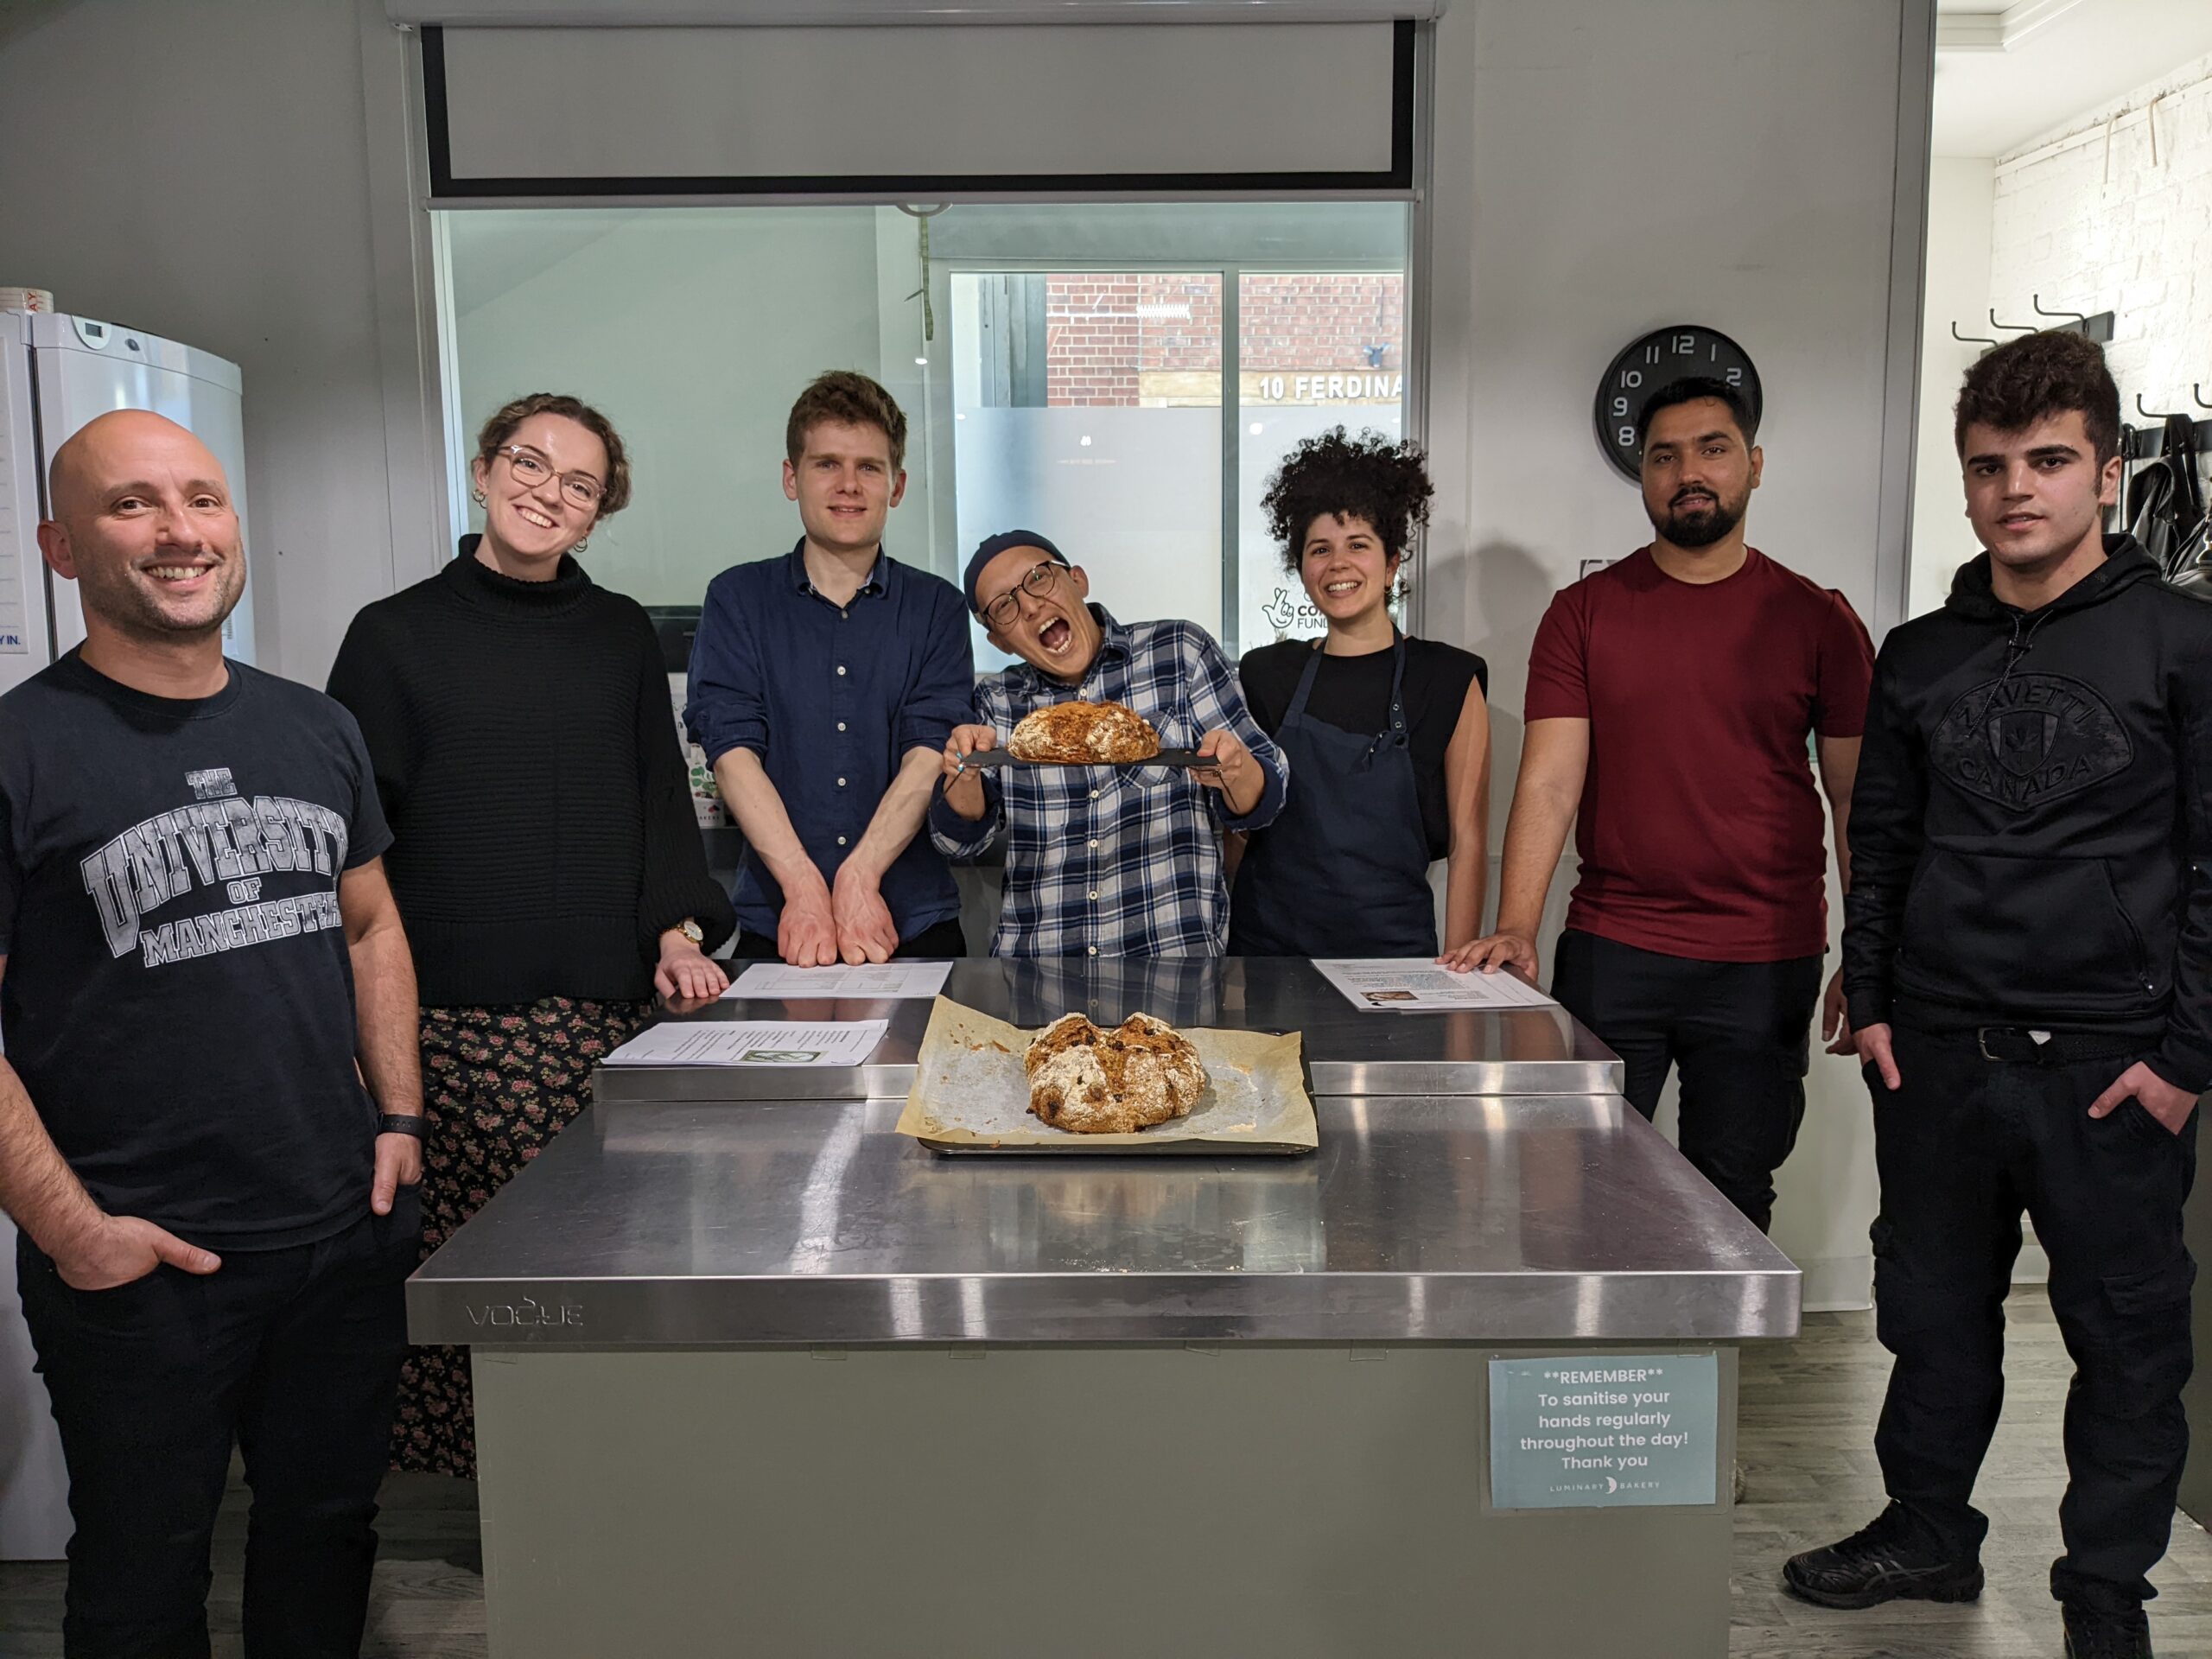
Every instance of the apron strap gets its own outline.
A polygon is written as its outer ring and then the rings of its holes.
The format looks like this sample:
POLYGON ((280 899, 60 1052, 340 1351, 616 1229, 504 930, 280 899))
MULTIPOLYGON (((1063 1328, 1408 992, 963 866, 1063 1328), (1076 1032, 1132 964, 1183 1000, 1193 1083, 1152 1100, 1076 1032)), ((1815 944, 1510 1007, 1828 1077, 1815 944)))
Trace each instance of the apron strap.
POLYGON ((1321 642, 1317 641, 1310 649, 1308 660, 1304 669, 1291 702, 1286 710, 1283 719, 1285 723, 1300 719, 1305 713, 1311 690, 1315 681, 1320 659, 1323 654, 1321 642))
POLYGON ((1402 687, 1407 656, 1405 635, 1394 630, 1394 672, 1389 715, 1390 730, 1401 745, 1407 741, 1407 728, 1402 702, 1402 687))
POLYGON ((1402 749, 1409 744, 1402 703, 1402 685, 1406 658, 1405 636, 1394 628, 1394 670, 1387 728, 1372 740, 1358 764, 1358 770, 1364 771, 1370 769, 1376 755, 1385 743, 1402 749))

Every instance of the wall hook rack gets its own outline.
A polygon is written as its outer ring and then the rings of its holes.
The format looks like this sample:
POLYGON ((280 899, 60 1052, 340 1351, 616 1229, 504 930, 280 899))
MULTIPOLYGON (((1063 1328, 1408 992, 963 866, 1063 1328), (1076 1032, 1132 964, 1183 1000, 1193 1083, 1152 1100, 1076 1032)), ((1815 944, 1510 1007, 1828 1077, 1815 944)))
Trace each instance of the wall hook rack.
MULTIPOLYGON (((2038 318, 2056 320, 2048 325, 2049 331, 2076 333, 2099 345, 2109 344, 2114 334, 2115 314, 2109 310, 2086 315, 2078 312, 2044 308, 2038 291, 2031 296, 2031 305, 2038 318)), ((2011 328, 2018 325, 1999 325, 2011 328)))
MULTIPOLYGON (((2144 428, 2124 424, 2120 434, 2120 454, 2130 462, 2156 460, 2164 454, 2168 436, 2165 416, 2146 410, 2141 410, 2148 418, 2158 422, 2158 425, 2144 428)), ((2195 448, 2200 455, 2212 452, 2212 419, 2201 419, 2191 423, 2195 448)), ((2139 394, 2137 400, 2139 410, 2142 409, 2139 394)))
POLYGON ((2191 383, 2192 399, 2202 408, 2212 409, 2212 404, 2206 401, 2203 397, 2200 383, 2191 383))
MULTIPOLYGON (((2026 325, 2006 323, 1997 318, 1993 307, 1987 312, 1990 326, 1996 329, 2023 334, 2042 332, 2074 333, 2101 345, 2108 344, 2114 335, 2115 314, 2107 311, 2088 315, 2075 312, 2049 309, 2042 305, 2040 293, 2031 296, 2031 304, 2038 318, 2053 320, 2045 324, 2026 325)), ((1955 320, 1950 325, 1951 337, 1959 341, 1993 347, 2002 342, 1993 338, 1962 334, 1955 320)))

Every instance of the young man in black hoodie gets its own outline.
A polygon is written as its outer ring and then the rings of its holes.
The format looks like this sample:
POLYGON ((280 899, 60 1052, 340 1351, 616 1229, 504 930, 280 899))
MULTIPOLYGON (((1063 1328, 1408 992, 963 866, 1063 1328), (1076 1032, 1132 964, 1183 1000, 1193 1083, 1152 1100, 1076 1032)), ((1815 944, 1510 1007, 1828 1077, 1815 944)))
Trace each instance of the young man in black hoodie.
POLYGON ((1962 1602, 1980 1594, 1986 1519, 1968 1501, 2002 1401, 2002 1312, 2025 1209, 2050 1260, 2050 1301, 2076 1364, 2063 1433, 2071 1480, 2059 1512, 2066 1550, 2050 1573, 2074 1658, 2149 1656, 2146 1572, 2164 1553, 2187 1443, 2180 1393, 2191 1369, 2189 1296, 2195 1268, 2183 1243, 2182 1208, 2195 1172, 2196 1102, 2212 1077, 2212 607, 2162 583, 2155 563, 2131 538, 2101 534, 2120 482, 2118 395, 2097 346, 2074 334, 2016 339, 1969 372, 1955 413, 1969 516, 1987 551, 1961 568, 1944 609, 1894 629, 1878 656, 1849 825, 1853 873, 1842 961, 1852 1024, 1873 1102, 1882 1211, 1872 1230, 1878 1336, 1896 1360, 1875 1442, 1891 1504, 1859 1534, 1787 1562, 1784 1587, 1822 1605, 1864 1608, 1899 1596, 1962 1602))

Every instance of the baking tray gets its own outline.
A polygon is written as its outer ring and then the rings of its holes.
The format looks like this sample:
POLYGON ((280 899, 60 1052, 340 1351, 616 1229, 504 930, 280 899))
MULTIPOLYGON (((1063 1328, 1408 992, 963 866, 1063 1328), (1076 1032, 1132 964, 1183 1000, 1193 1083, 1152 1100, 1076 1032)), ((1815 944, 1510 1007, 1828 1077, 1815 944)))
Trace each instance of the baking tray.
POLYGON ((1053 1128, 1031 1115, 1022 1057, 1034 1033, 940 996, 936 999, 917 1058, 915 1079, 896 1128, 938 1153, 998 1154, 1301 1155, 1319 1143, 1314 1110, 1305 1080, 1300 1034, 1201 1028, 1185 1030, 1208 1072, 1208 1084, 1191 1114, 1132 1134, 1087 1135, 1053 1128))
POLYGON ((1162 748, 1151 756, 1139 760, 1112 762, 1095 760, 1071 761, 1033 760, 1015 755, 1004 747, 972 752, 962 758, 961 769, 968 771, 983 771, 1009 766, 1088 768, 1096 766, 1147 766, 1172 769, 1205 769, 1217 765, 1217 760, 1190 748, 1162 748))

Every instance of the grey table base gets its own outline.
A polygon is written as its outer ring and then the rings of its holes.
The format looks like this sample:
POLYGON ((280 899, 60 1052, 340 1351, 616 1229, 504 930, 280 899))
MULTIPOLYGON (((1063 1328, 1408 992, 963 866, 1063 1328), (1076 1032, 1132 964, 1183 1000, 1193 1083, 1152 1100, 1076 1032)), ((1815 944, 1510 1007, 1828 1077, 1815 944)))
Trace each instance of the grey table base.
POLYGON ((1511 1348, 1253 1345, 670 1351, 478 1351, 474 1365, 491 1652, 503 1659, 773 1654, 784 1658, 1128 1659, 1139 1654, 1338 1659, 1352 1655, 1510 1654, 1519 1659, 1726 1653, 1736 1379, 1734 1349, 1719 1347, 1721 1395, 1714 1506, 1497 1513, 1486 1508, 1486 1358, 1511 1348))

